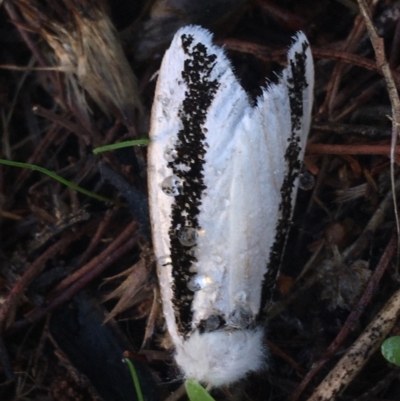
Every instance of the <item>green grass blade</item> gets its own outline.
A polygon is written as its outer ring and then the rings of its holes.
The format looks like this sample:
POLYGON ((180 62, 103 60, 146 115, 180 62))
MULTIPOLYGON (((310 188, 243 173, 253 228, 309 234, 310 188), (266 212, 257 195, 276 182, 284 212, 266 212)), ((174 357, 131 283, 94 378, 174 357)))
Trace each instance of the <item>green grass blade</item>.
POLYGON ((185 387, 190 401, 215 401, 215 400, 207 391, 201 384, 196 381, 192 380, 187 380, 185 383, 185 387))
POLYGON ((131 375, 133 379, 134 385, 136 390, 138 401, 144 401, 143 395, 141 389, 140 383, 137 375, 136 370, 133 364, 128 358, 124 358, 124 360, 127 364, 129 368, 131 375))
POLYGON ((48 176, 73 189, 86 195, 101 201, 118 205, 121 205, 121 203, 116 201, 87 190, 67 180, 53 172, 42 167, 35 165, 26 163, 11 161, 3 159, 0 159, 0 164, 16 167, 29 169, 40 172, 48 176))
POLYGON ((150 142, 150 140, 146 138, 142 138, 144 139, 141 139, 126 141, 118 143, 107 145, 93 149, 93 153, 96 154, 107 151, 114 150, 127 147, 136 146, 147 146, 150 142))

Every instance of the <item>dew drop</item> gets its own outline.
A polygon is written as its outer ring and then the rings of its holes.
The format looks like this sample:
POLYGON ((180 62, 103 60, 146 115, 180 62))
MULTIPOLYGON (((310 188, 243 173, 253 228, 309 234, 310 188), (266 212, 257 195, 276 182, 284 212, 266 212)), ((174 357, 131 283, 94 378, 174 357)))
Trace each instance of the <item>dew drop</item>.
POLYGON ((213 331, 219 328, 219 327, 221 323, 219 316, 215 315, 211 315, 204 321, 205 331, 213 331))
POLYGON ((192 227, 184 227, 179 231, 178 236, 178 238, 181 244, 184 246, 190 247, 196 244, 198 237, 198 233, 196 229, 192 227))
POLYGON ((178 156, 177 151, 175 148, 169 148, 168 146, 164 152, 164 159, 168 162, 173 162, 177 157, 178 156))
POLYGON ((170 118, 170 115, 168 111, 168 110, 163 109, 162 114, 163 112, 163 115, 168 122, 170 118))
POLYGON ((210 281, 210 280, 207 276, 203 275, 195 275, 194 277, 193 275, 187 284, 188 289, 194 292, 199 291, 205 287, 210 281))
POLYGON ((245 291, 240 291, 236 293, 234 297, 235 302, 239 304, 247 301, 247 295, 245 291))
POLYGON ((303 190, 308 191, 312 189, 314 187, 315 183, 315 177, 309 172, 305 172, 299 175, 299 188, 303 190))
POLYGON ((253 321, 253 314, 249 307, 239 306, 231 312, 227 320, 227 324, 231 327, 242 329, 249 327, 253 321))
POLYGON ((173 175, 164 179, 161 185, 163 191, 166 195, 171 196, 176 196, 180 194, 182 187, 182 180, 178 177, 174 175, 173 175))

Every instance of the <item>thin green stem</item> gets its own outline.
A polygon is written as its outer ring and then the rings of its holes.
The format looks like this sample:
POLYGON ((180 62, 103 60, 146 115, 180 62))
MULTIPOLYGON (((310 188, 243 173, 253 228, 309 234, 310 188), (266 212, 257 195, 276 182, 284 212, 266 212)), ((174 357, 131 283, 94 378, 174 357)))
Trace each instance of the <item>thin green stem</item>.
POLYGON ((149 139, 144 138, 142 139, 141 139, 126 141, 118 143, 107 145, 93 149, 93 153, 96 154, 107 151, 114 150, 127 147, 136 146, 146 146, 150 143, 149 139))
POLYGON ((73 189, 86 195, 101 201, 118 205, 121 205, 121 203, 116 201, 87 190, 67 180, 53 172, 42 167, 35 165, 27 163, 18 162, 2 159, 0 159, 0 164, 12 166, 14 167, 25 168, 40 172, 52 178, 73 189))
POLYGON ((124 360, 127 364, 129 368, 131 375, 133 379, 134 385, 136 390, 138 401, 144 401, 143 395, 141 389, 140 383, 137 375, 136 370, 133 364, 128 358, 124 358, 124 360))

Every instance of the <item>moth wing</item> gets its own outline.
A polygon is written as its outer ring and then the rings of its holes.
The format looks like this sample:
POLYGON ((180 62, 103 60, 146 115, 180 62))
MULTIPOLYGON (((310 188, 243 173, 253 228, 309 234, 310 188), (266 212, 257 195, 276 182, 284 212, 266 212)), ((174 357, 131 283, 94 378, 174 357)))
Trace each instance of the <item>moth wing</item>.
POLYGON ((175 35, 170 47, 165 53, 158 75, 151 115, 151 125, 149 134, 150 142, 148 149, 148 188, 152 235, 154 251, 157 259, 159 280, 164 313, 168 329, 175 344, 182 341, 176 329, 175 315, 172 303, 173 290, 172 266, 170 262, 170 243, 169 232, 172 206, 174 199, 162 192, 162 183, 171 174, 171 170, 168 166, 166 149, 170 149, 177 140, 177 135, 182 126, 179 116, 179 111, 185 96, 185 87, 182 83, 182 73, 185 57, 184 53, 181 47, 179 35, 175 35))
MULTIPOLYGON (((167 149, 174 149, 179 141, 178 133, 184 129, 182 122, 182 104, 187 98, 189 90, 181 75, 190 58, 183 48, 183 39, 185 35, 193 38, 194 45, 199 43, 205 47, 208 56, 215 56, 215 61, 210 69, 208 80, 218 82, 219 87, 211 105, 207 110, 207 122, 203 127, 205 139, 202 143, 206 151, 205 169, 202 173, 206 181, 208 173, 214 175, 217 168, 229 169, 233 154, 229 144, 234 138, 234 133, 242 118, 244 110, 251 111, 247 96, 233 73, 230 63, 223 50, 212 43, 212 35, 207 31, 197 26, 188 26, 179 30, 165 54, 160 69, 152 111, 150 136, 151 140, 148 151, 148 175, 149 197, 154 250, 159 264, 158 272, 163 300, 164 312, 169 330, 176 344, 182 341, 182 335, 176 326, 176 311, 171 301, 176 295, 173 290, 177 285, 173 278, 174 266, 170 263, 171 247, 170 234, 172 209, 175 199, 166 195, 161 189, 163 181, 172 174, 168 161, 167 149), (207 164, 211 157, 212 161, 208 169, 207 164), (228 93, 229 99, 225 97, 228 93)), ((214 224, 217 219, 201 216, 209 211, 200 208, 199 220, 201 228, 200 237, 206 232, 206 238, 215 229, 214 224), (202 220, 207 225, 203 229, 202 220)), ((213 269, 212 263, 208 263, 202 267, 203 257, 196 265, 199 275, 203 270, 208 272, 213 269)), ((208 194, 214 196, 213 188, 206 188, 199 202, 203 204, 208 194)), ((201 246, 196 248, 196 256, 200 255, 205 250, 201 246)), ((212 295, 205 302, 211 308, 214 299, 212 295)), ((223 185, 221 190, 227 192, 222 180, 217 186, 223 185)), ((218 243, 219 248, 224 238, 220 237, 218 243)), ((196 310, 196 296, 192 309, 196 310)), ((206 312, 203 316, 210 315, 206 312)))
POLYGON ((314 79, 314 68, 311 50, 307 37, 300 31, 295 37, 287 55, 288 65, 283 71, 278 85, 269 86, 258 103, 261 114, 268 117, 264 122, 264 130, 269 147, 277 151, 270 152, 272 158, 271 166, 275 166, 269 174, 273 171, 273 178, 280 183, 280 201, 277 213, 277 220, 275 228, 275 237, 271 247, 267 269, 263 283, 261 303, 263 307, 271 300, 272 292, 280 266, 293 214, 298 187, 298 182, 311 122, 311 116, 313 101, 314 79), (274 125, 281 128, 279 136, 275 135, 269 128, 269 120, 276 120, 274 125), (279 169, 279 165, 283 167, 279 169))
POLYGON ((267 301, 271 287, 260 285, 265 280, 272 283, 276 276, 290 223, 298 185, 298 174, 300 169, 310 125, 313 87, 313 61, 307 40, 303 34, 299 33, 288 53, 288 65, 284 70, 278 83, 265 89, 255 108, 243 102, 238 82, 230 71, 225 85, 221 86, 214 100, 206 122, 208 150, 205 156, 204 180, 207 190, 201 206, 200 225, 205 232, 199 239, 198 268, 199 274, 210 279, 211 285, 195 295, 195 321, 201 321, 214 314, 222 315, 229 325, 245 326, 259 313, 261 297, 263 304, 267 301))

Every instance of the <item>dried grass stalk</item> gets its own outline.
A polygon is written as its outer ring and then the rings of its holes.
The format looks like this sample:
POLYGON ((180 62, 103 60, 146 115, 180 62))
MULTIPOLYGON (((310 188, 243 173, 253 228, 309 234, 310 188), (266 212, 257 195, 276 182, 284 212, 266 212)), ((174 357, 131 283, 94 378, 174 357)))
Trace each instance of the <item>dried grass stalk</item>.
POLYGON ((39 34, 49 46, 51 50, 45 54, 50 63, 65 73, 66 102, 72 110, 80 112, 88 122, 91 111, 86 100, 86 91, 97 105, 108 115, 112 114, 121 116, 130 124, 136 111, 141 109, 140 101, 138 96, 136 79, 125 57, 117 32, 109 19, 101 2, 91 2, 84 0, 62 0, 55 2, 50 0, 43 2, 35 0, 17 0, 16 2, 27 24, 39 34))

